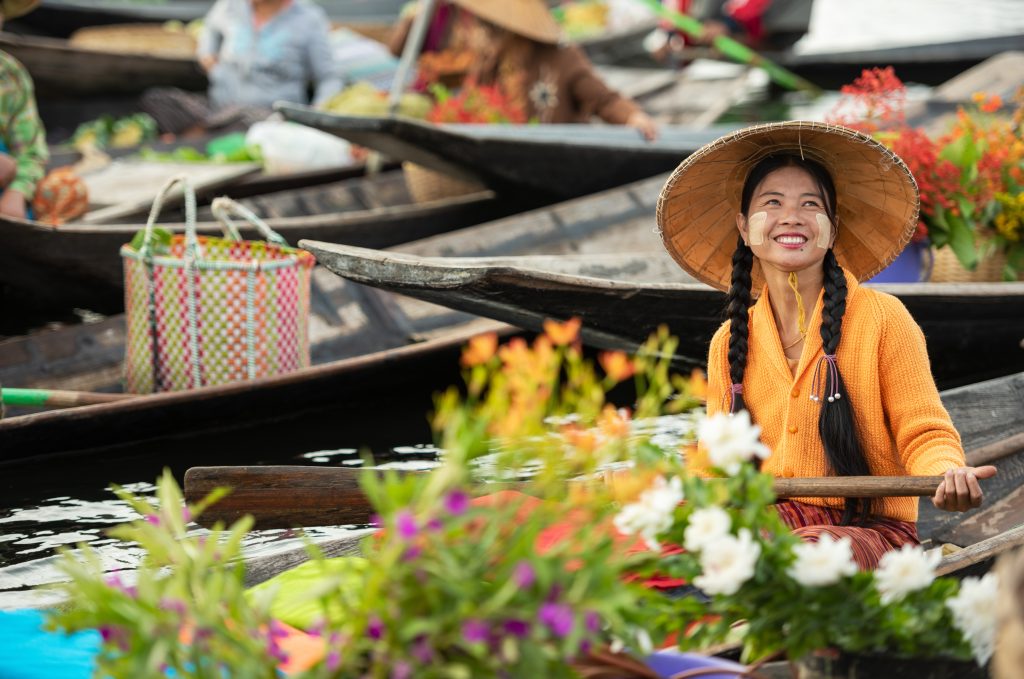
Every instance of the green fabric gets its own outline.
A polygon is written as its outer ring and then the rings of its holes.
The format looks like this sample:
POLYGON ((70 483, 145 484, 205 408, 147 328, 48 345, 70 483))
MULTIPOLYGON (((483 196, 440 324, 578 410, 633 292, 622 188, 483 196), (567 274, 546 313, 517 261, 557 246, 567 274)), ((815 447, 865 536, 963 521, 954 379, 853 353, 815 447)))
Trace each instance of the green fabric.
POLYGON ((300 629, 307 630, 320 622, 338 623, 342 620, 349 603, 359 595, 369 562, 363 557, 338 557, 324 560, 313 560, 302 564, 248 590, 246 595, 251 604, 265 596, 273 596, 270 611, 272 617, 300 629))
POLYGON ((25 68, 16 60, 5 52, 0 52, 0 136, 17 165, 15 177, 7 188, 21 192, 28 201, 33 197, 37 183, 44 176, 49 154, 42 123, 37 112, 32 82, 25 68))

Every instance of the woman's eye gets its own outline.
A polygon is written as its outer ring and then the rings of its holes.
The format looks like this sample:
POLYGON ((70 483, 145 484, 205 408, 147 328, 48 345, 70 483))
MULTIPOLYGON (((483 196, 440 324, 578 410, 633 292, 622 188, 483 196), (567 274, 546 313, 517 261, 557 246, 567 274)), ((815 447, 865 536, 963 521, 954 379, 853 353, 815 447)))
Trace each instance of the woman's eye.
POLYGON ((818 208, 820 208, 820 204, 818 202, 814 201, 805 201, 804 206, 818 208))

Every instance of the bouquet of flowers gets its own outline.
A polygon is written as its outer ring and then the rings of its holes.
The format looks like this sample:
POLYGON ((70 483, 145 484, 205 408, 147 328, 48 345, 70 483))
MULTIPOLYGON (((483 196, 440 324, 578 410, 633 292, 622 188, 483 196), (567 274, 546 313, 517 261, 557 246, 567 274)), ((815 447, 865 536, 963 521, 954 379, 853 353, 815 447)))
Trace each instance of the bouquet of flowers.
POLYGON ((770 453, 759 441, 760 429, 745 410, 733 416, 720 413, 700 423, 700 435, 718 478, 704 479, 684 474, 661 478, 634 503, 625 506, 615 520, 620 530, 642 536, 653 549, 668 543, 684 547, 651 559, 644 571, 692 583, 700 595, 663 602, 654 636, 675 635, 682 647, 698 648, 730 639, 742 641, 747 660, 765 660, 782 651, 795 660, 817 649, 834 648, 850 652, 881 652, 920 657, 973 658, 982 666, 992 656, 996 625, 995 608, 997 584, 995 573, 962 581, 934 576, 941 553, 908 546, 884 555, 876 571, 858 571, 848 537, 835 540, 823 534, 817 542, 804 542, 789 530, 771 506, 775 499, 771 477, 756 470, 754 462, 770 453), (673 486, 681 503, 666 505, 650 500, 673 486))
POLYGON ((917 180, 921 195, 921 221, 916 239, 927 238, 935 248, 950 247, 964 268, 974 270, 982 260, 996 255, 1006 257, 1001 278, 1014 281, 1024 269, 1024 232, 1024 90, 1019 94, 1017 107, 1012 116, 998 115, 1006 107, 998 97, 977 93, 972 107, 960 109, 951 128, 941 135, 931 136, 921 129, 908 126, 906 120, 906 89, 890 68, 865 70, 860 78, 842 89, 843 97, 829 121, 871 133, 905 160, 917 180))

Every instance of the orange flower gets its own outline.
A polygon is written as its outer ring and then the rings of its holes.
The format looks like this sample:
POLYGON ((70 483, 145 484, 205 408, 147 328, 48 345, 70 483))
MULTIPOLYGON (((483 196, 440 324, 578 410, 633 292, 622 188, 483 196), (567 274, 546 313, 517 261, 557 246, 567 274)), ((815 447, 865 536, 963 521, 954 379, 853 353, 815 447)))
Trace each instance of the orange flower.
POLYGON ((562 346, 570 344, 577 338, 582 322, 579 317, 574 317, 563 323, 550 319, 545 320, 543 325, 546 336, 550 339, 552 343, 558 346, 562 346))
POLYGON ((704 372, 698 368, 694 368, 691 373, 689 386, 690 392, 695 398, 706 401, 707 395, 707 382, 704 372))
POLYGON ((497 334, 492 332, 472 337, 463 351, 461 362, 464 367, 471 367, 484 364, 494 356, 497 350, 498 340, 497 334))
POLYGON ((628 409, 616 409, 612 404, 606 404, 603 409, 599 417, 597 422, 599 430, 606 436, 613 439, 627 437, 630 432, 630 422, 628 409))
POLYGON ((597 449, 599 441, 596 433, 591 429, 584 429, 574 423, 570 423, 563 427, 561 433, 567 443, 583 453, 592 453, 597 449))
POLYGON ((983 92, 976 92, 972 95, 972 99, 982 112, 989 113, 995 112, 1002 107, 1003 103, 1001 99, 998 95, 988 95, 983 92))
POLYGON ((625 380, 635 374, 636 370, 635 364, 631 361, 625 353, 620 351, 599 352, 598 360, 602 368, 610 379, 617 383, 625 380))

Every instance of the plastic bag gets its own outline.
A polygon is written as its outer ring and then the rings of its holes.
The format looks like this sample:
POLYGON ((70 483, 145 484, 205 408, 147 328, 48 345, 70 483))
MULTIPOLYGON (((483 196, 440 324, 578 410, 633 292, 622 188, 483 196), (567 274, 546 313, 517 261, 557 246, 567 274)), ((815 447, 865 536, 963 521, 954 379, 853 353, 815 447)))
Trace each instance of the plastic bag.
POLYGON ((256 123, 250 127, 245 140, 246 144, 259 146, 264 162, 265 171, 271 174, 291 173, 352 164, 353 160, 349 142, 333 135, 310 127, 287 121, 275 120, 267 120, 256 123))

